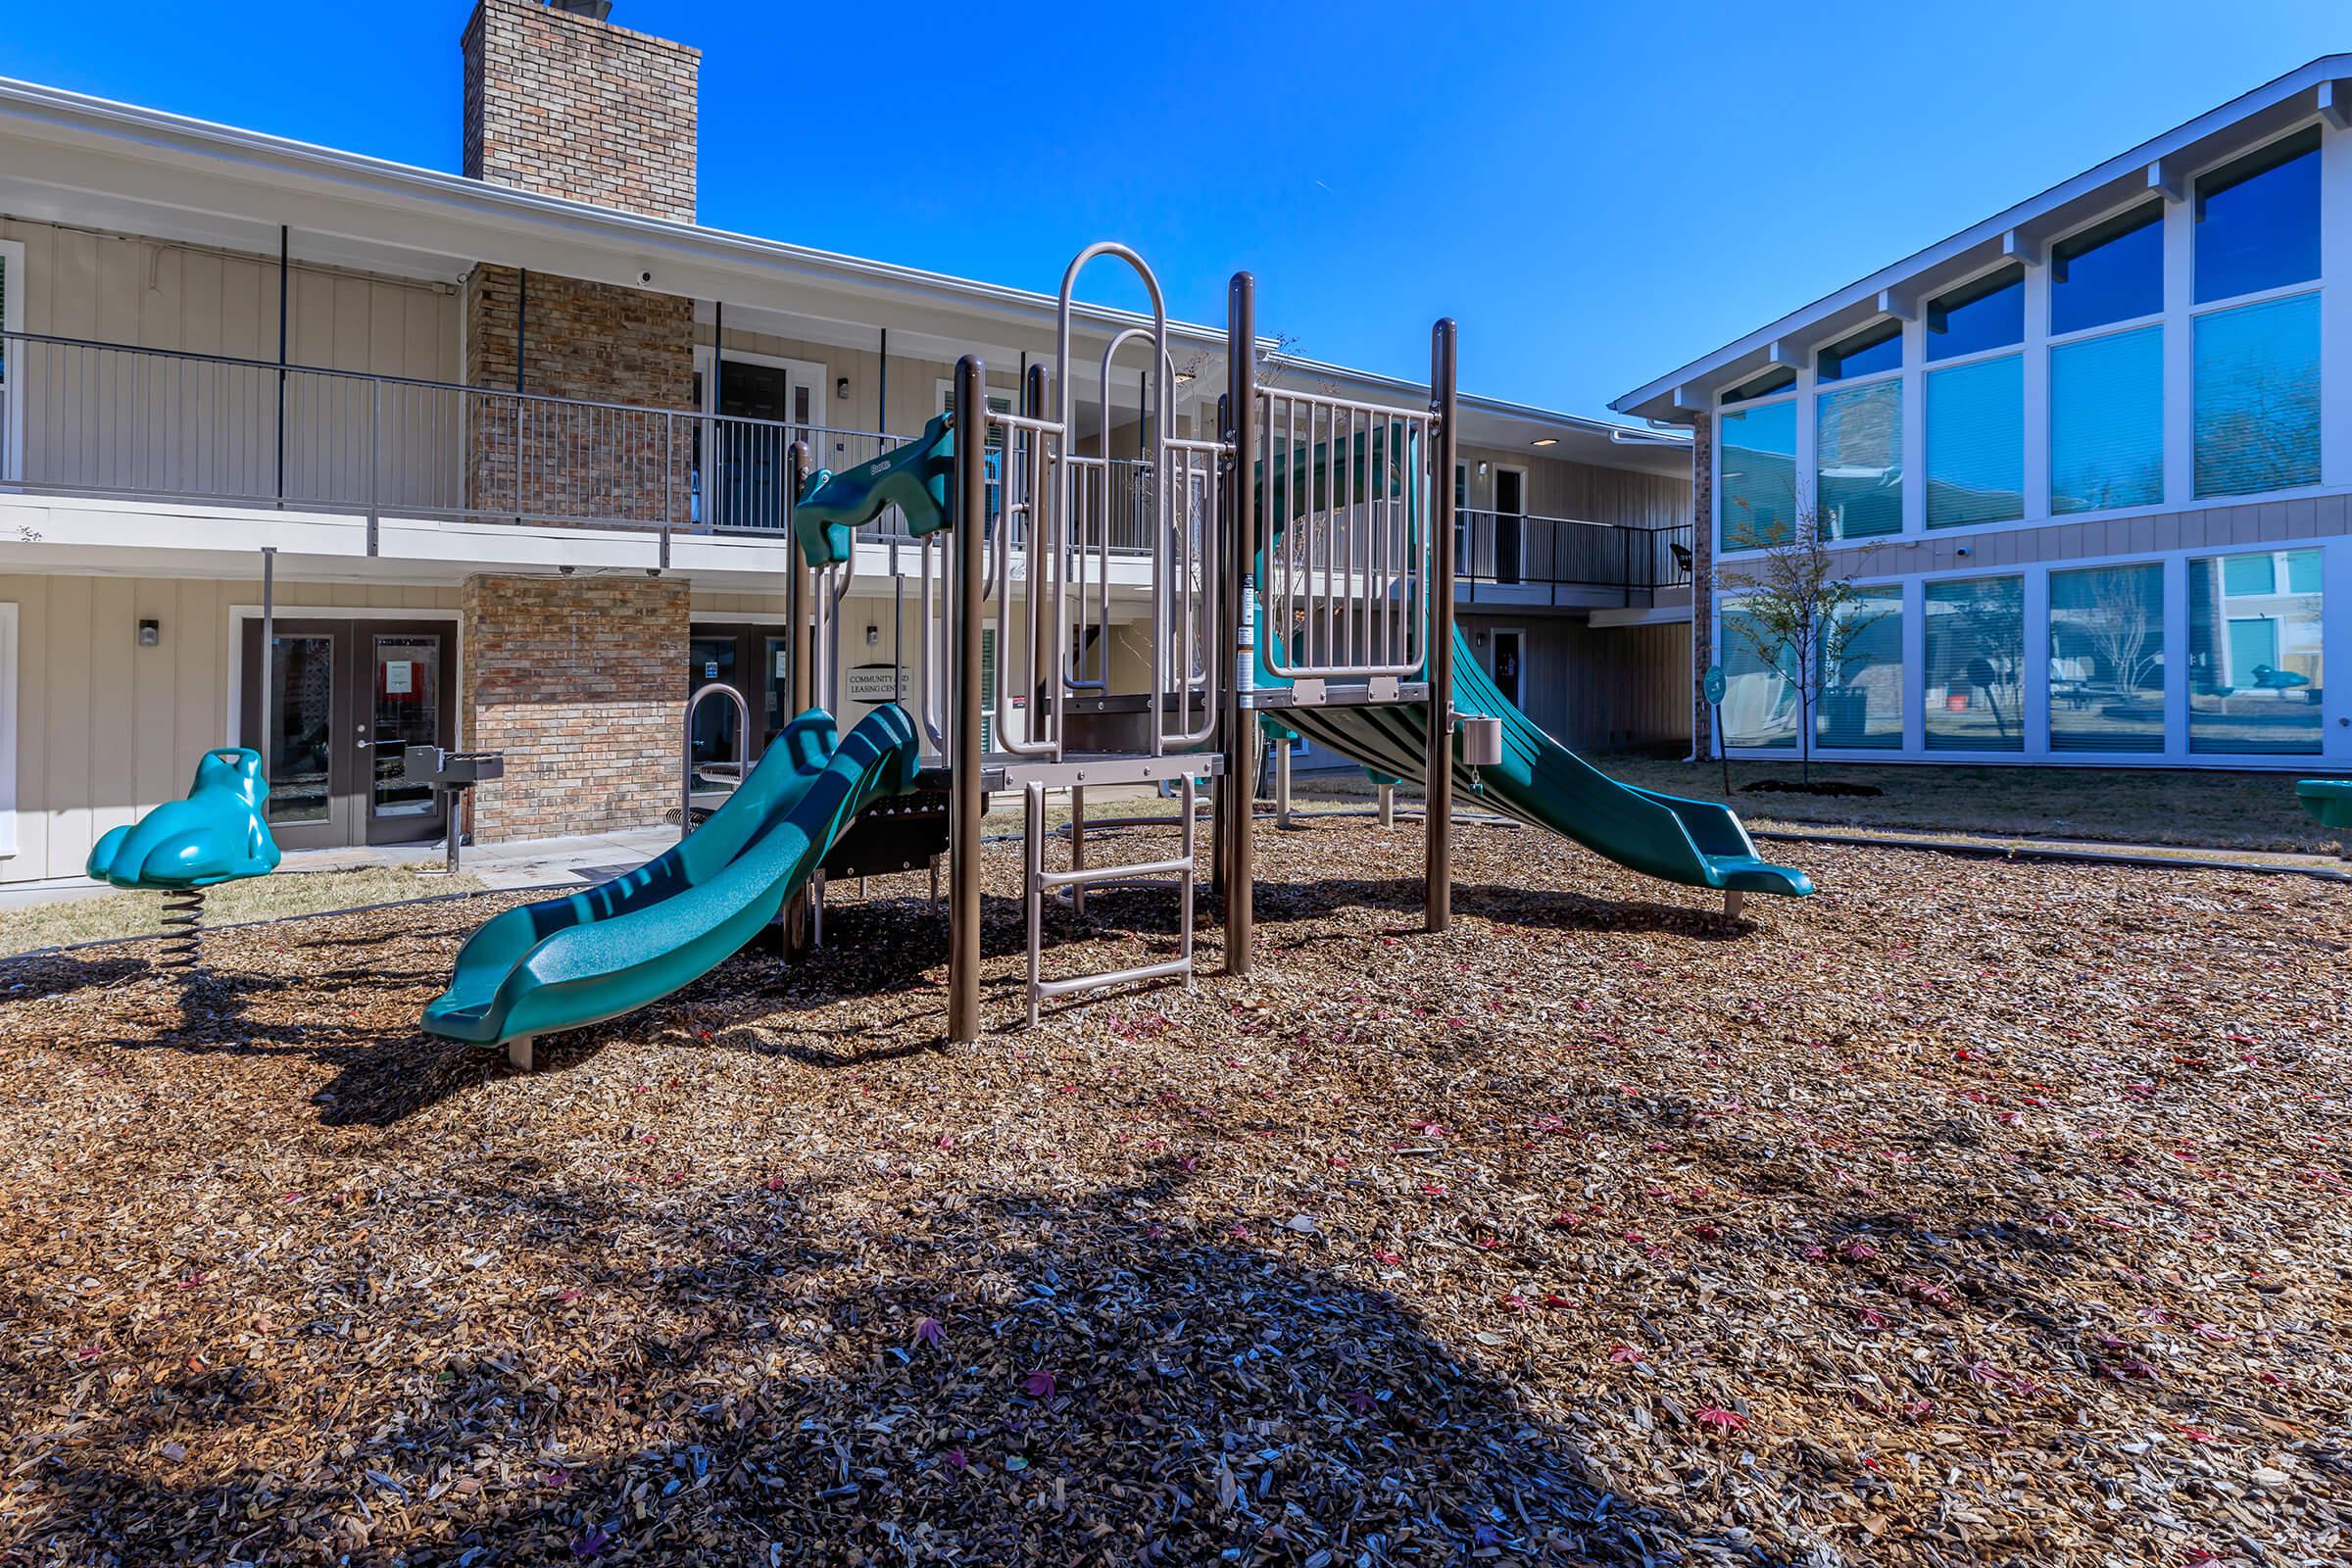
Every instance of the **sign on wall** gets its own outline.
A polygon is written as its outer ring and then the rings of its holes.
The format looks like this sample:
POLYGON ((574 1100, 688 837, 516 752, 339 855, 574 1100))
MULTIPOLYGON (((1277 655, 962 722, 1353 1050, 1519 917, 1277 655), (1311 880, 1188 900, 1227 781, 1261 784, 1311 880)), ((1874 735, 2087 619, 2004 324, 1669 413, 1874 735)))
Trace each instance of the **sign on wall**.
POLYGON ((893 662, 859 664, 844 671, 844 694, 848 700, 870 705, 878 705, 901 699, 902 694, 911 694, 911 684, 903 667, 893 662))

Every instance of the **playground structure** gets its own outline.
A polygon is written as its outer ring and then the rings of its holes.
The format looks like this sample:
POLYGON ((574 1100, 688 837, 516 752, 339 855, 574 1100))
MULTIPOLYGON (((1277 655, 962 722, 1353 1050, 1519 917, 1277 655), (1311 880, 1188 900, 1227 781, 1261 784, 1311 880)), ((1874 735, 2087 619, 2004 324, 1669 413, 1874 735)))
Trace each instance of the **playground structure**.
POLYGON ((1721 891, 1734 914, 1745 893, 1807 894, 1803 874, 1763 861, 1728 808, 1618 785, 1544 735, 1487 681, 1453 624, 1455 507, 1451 485, 1458 426, 1453 321, 1433 327, 1430 403, 1405 410, 1261 382, 1252 276, 1229 284, 1225 390, 1207 435, 1177 435, 1167 312, 1156 276, 1130 247, 1102 241, 1071 261, 1058 291, 1053 364, 1031 366, 1016 410, 991 407, 983 360, 967 355, 956 365, 952 407, 912 441, 840 473, 816 470, 796 446, 789 611, 792 725, 702 827, 694 826, 692 766, 684 779, 678 848, 610 884, 502 914, 469 939, 424 1027, 507 1052, 527 1068, 533 1036, 631 1011, 705 973, 774 921, 790 946, 820 940, 824 877, 947 864, 948 1038, 979 1038, 981 824, 991 792, 1022 795, 1026 1018, 1054 997, 1195 974, 1198 790, 1210 789, 1210 880, 1221 898, 1225 973, 1246 977, 1251 967, 1254 775, 1260 732, 1309 737, 1388 782, 1419 777, 1425 791, 1424 928, 1443 933, 1450 923, 1452 802, 1458 787, 1508 817, 1559 833, 1650 876, 1721 891), (879 705, 845 738, 834 725, 843 688, 837 620, 861 530, 895 507, 904 515, 920 581, 912 701, 879 705), (1173 955, 1110 972, 1046 974, 1044 906, 1111 884, 1167 886, 1180 908, 1173 955), (1113 582, 1109 379, 1130 345, 1143 345, 1143 615, 1114 624, 1113 603, 1138 585, 1113 582), (1090 862, 1086 790, 1151 784, 1177 795, 1177 815, 1096 824, 1175 826, 1177 854, 1140 862, 1090 862), (1130 268, 1151 301, 1150 321, 1114 332, 1094 368, 1072 359, 1075 287, 1098 259, 1130 268), (1058 789, 1070 800, 1069 866, 1046 865, 1045 798, 1058 789), (1144 655, 1122 673, 1113 645, 1141 631, 1144 655), (999 677, 985 694, 984 637, 993 635, 999 677))
POLYGON ((192 968, 199 962, 205 889, 224 882, 265 875, 276 868, 282 856, 268 826, 265 805, 269 793, 260 754, 244 748, 217 748, 201 757, 187 797, 158 807, 133 823, 109 830, 93 848, 85 868, 90 877, 122 889, 161 891, 166 895, 161 919, 167 933, 162 961, 166 967, 192 968))

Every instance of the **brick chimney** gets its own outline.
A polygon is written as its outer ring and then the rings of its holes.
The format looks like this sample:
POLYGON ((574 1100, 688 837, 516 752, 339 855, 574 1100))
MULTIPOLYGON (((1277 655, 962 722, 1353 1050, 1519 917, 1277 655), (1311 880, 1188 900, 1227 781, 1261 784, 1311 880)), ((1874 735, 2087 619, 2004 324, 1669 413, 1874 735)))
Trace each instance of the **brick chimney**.
POLYGON ((689 223, 696 216, 699 50, 606 23, 595 0, 481 0, 462 37, 464 64, 464 171, 468 178, 689 223))

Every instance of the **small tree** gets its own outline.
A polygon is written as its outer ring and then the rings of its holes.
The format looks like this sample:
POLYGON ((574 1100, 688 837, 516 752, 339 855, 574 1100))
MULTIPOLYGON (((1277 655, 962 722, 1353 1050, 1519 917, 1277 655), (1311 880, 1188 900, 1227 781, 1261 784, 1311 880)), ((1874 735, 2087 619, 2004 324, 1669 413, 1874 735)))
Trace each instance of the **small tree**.
POLYGON ((1838 558, 1822 538, 1817 511, 1798 511, 1787 536, 1743 530, 1732 541, 1740 548, 1761 550, 1761 557, 1722 580, 1722 586, 1739 595, 1738 615, 1728 618, 1738 638, 1764 665, 1788 670, 1797 694, 1801 779, 1809 785, 1815 704, 1832 670, 1842 670, 1858 638, 1881 616, 1858 612, 1863 599, 1849 578, 1840 574, 1838 558))

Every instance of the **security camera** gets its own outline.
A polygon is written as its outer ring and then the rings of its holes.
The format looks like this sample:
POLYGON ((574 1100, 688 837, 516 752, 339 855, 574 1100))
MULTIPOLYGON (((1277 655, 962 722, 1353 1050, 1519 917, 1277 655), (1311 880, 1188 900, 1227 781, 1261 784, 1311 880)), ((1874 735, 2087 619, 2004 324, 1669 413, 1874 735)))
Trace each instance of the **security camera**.
POLYGON ((653 280, 653 272, 649 270, 642 270, 639 274, 639 285, 650 285, 653 280))

